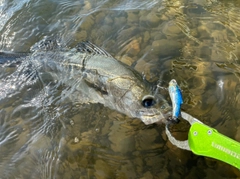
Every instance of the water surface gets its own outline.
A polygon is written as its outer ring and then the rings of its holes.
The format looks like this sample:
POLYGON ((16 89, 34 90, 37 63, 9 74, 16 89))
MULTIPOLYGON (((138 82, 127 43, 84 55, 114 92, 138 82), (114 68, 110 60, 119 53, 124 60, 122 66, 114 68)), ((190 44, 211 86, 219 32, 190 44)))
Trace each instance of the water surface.
MULTIPOLYGON (((103 48, 116 58, 134 68, 155 86, 158 82, 165 87, 172 77, 176 79, 183 91, 184 104, 182 109, 222 133, 240 142, 240 122, 239 118, 240 90, 240 67, 239 63, 240 53, 239 33, 240 23, 239 13, 240 5, 237 1, 179 0, 161 1, 153 0, 97 1, 93 0, 89 1, 21 0, 0 0, 0 49, 5 51, 24 52, 30 52, 30 48, 45 37, 57 37, 60 44, 69 47, 74 47, 79 41, 88 40, 103 48)), ((195 155, 190 152, 178 149, 167 141, 163 125, 153 125, 145 126, 139 119, 132 119, 117 112, 104 107, 99 104, 83 104, 76 102, 66 101, 60 104, 59 100, 65 92, 70 93, 64 86, 57 86, 56 90, 49 90, 39 82, 32 79, 21 85, 17 93, 9 93, 0 99, 0 178, 123 178, 213 178, 240 178, 240 172, 235 168, 222 162, 212 159, 195 155)), ((1 90, 8 89, 14 89, 16 81, 12 81, 16 69, 0 66, 0 74, 1 90)), ((183 122, 173 128, 173 134, 180 139, 186 138, 188 126, 183 122)), ((160 91, 170 100, 165 91, 160 91)))

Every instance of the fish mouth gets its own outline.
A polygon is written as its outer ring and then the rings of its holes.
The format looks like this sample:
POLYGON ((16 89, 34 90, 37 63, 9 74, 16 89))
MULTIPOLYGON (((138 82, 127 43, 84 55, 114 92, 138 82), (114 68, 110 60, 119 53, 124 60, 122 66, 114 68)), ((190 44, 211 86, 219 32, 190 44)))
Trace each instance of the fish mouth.
POLYGON ((165 123, 164 120, 165 122, 165 118, 161 115, 143 115, 145 116, 141 116, 140 118, 145 125, 149 125, 155 123, 165 123))
POLYGON ((148 110, 140 110, 139 113, 139 117, 145 125, 149 125, 155 123, 166 123, 169 116, 171 116, 171 113, 170 112, 164 113, 156 109, 151 109, 150 111, 148 110))

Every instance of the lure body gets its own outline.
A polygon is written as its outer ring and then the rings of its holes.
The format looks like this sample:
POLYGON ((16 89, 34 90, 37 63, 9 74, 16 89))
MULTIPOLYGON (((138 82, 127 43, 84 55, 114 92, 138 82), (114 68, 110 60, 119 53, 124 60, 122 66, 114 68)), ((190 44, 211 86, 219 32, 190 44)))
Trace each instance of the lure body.
POLYGON ((183 103, 182 95, 181 90, 177 83, 175 79, 173 79, 169 82, 169 86, 168 89, 169 93, 172 103, 172 120, 176 121, 177 123, 178 121, 178 117, 180 116, 181 110, 181 106, 183 103))

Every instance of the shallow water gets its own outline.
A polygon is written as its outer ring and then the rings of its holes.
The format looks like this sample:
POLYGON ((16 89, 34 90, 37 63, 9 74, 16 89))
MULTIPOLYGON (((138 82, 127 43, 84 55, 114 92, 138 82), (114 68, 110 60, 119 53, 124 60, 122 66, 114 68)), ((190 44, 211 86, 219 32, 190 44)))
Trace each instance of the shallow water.
MULTIPOLYGON (((101 47, 119 60, 131 66, 144 75, 146 79, 156 85, 159 81, 165 88, 170 79, 175 78, 183 91, 184 104, 182 109, 222 133, 240 142, 240 122, 239 118, 240 90, 240 68, 239 64, 240 52, 239 34, 240 22, 239 14, 240 10, 240 4, 235 1, 182 0, 158 1, 149 0, 133 1, 61 1, 5 0, 0 0, 0 49, 6 51, 29 52, 31 47, 45 37, 53 36, 58 38, 60 43, 69 47, 73 47, 80 41, 89 40, 101 47)), ((83 104, 67 101, 59 106, 58 100, 62 97, 61 89, 65 90, 64 86, 58 86, 58 90, 43 90, 40 82, 31 83, 34 79, 20 85, 19 93, 11 93, 7 96, 2 97, 0 103, 0 178, 149 178, 240 178, 240 171, 231 166, 209 158, 197 156, 190 152, 178 149, 167 141, 163 125, 152 125, 146 126, 139 120, 130 118, 99 104, 83 104)), ((15 73, 13 68, 0 67, 1 90, 15 88, 10 82, 8 77, 15 73)), ((173 134, 182 139, 187 137, 188 125, 183 122, 174 127, 173 134)), ((166 97, 170 101, 166 92, 161 91, 166 97)))

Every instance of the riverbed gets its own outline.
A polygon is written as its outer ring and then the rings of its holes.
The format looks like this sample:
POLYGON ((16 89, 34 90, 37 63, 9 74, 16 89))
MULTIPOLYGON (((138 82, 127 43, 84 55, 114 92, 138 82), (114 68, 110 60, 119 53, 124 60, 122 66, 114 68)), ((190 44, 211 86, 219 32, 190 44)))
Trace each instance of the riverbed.
MULTIPOLYGON (((158 83, 165 89, 172 78, 176 79, 182 90, 184 102, 182 109, 206 124, 216 129, 221 133, 235 140, 240 142, 240 60, 240 16, 240 2, 233 0, 126 0, 122 1, 100 0, 78 0, 49 0, 0 0, 0 51, 30 52, 33 45, 45 38, 52 37, 58 39, 58 43, 69 48, 76 46, 79 42, 88 40, 107 51, 118 60, 130 66, 140 73, 155 87, 158 83)), ((1 100, 0 105, 0 178, 67 178, 128 179, 165 179, 221 178, 240 178, 240 171, 232 166, 210 158, 195 155, 191 152, 179 149, 171 144, 168 140, 165 133, 165 126, 161 124, 144 125, 140 120, 131 118, 120 113, 107 108, 100 104, 65 103, 64 105, 50 105, 43 107, 39 103, 40 91, 31 92, 26 91, 13 97, 9 96, 1 100)), ((172 129, 173 135, 180 139, 186 139, 189 127, 186 123, 182 121, 172 129)), ((1 80, 11 73, 11 69, 1 70, 0 75, 1 80)), ((165 90, 160 90, 166 99, 170 102, 170 98, 165 90)), ((48 99, 50 103, 59 96, 53 96, 48 99)))

